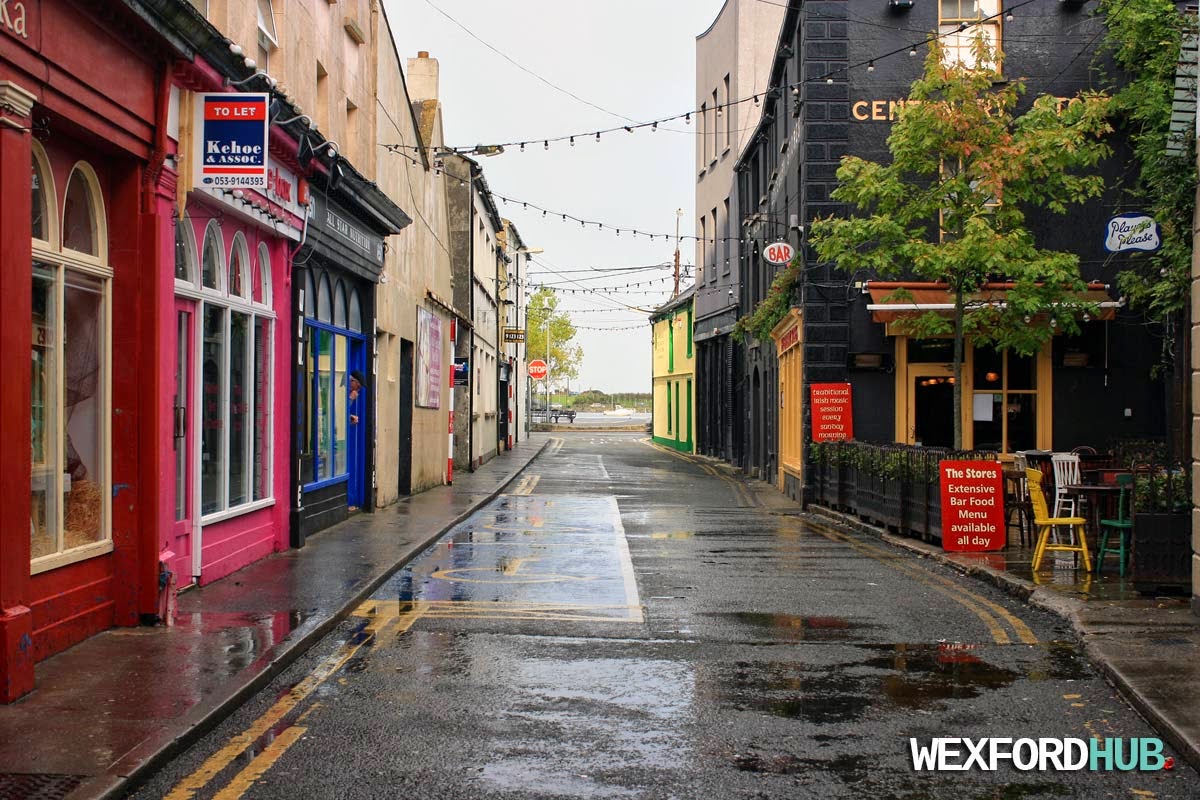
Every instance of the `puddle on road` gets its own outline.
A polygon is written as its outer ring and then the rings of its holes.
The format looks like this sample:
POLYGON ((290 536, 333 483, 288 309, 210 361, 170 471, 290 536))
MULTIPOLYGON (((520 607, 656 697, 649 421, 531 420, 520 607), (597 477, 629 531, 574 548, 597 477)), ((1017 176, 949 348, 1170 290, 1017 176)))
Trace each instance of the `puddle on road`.
MULTIPOLYGON (((1087 665, 1074 647, 1065 643, 1050 643, 1033 649, 1018 665, 1003 668, 986 660, 984 647, 972 644, 942 643, 938 644, 856 645, 865 654, 861 660, 831 668, 791 662, 741 662, 716 666, 708 673, 705 688, 713 701, 727 707, 750 710, 820 725, 858 721, 872 706, 912 709, 935 707, 949 701, 969 699, 1006 688, 1021 680, 1074 679, 1087 677, 1087 665)), ((776 630, 787 615, 745 615, 741 621, 776 630)), ((796 617, 794 625, 810 625, 813 618, 796 617)), ((798 627, 805 634, 821 628, 798 627)), ((826 630, 847 632, 848 628, 833 627, 826 630)))
POLYGON ((806 641, 849 641, 854 637, 855 631, 876 627, 865 623, 851 621, 841 617, 831 616, 805 616, 786 614, 759 612, 715 612, 704 615, 715 619, 729 619, 764 631, 773 639, 783 642, 806 641))

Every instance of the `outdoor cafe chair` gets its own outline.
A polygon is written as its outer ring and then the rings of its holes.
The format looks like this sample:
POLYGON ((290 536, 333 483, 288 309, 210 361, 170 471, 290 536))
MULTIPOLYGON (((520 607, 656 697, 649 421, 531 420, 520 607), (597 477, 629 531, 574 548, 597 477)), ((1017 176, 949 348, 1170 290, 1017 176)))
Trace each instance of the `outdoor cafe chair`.
POLYGON ((1101 574, 1106 553, 1117 553, 1119 558, 1119 576, 1124 577, 1128 558, 1129 541, 1133 525, 1131 515, 1133 475, 1117 475, 1116 480, 1121 489, 1119 494, 1117 519, 1100 519, 1101 535, 1097 557, 1097 575, 1101 574), (1115 531, 1118 542, 1116 547, 1108 546, 1110 531, 1115 531))
POLYGON ((1077 499, 1064 488, 1069 485, 1077 485, 1082 483, 1079 455, 1074 453, 1054 453, 1051 458, 1054 473, 1055 487, 1054 516, 1059 517, 1065 513, 1072 516, 1077 512, 1077 499))
POLYGON ((1029 468, 1026 473, 1027 477, 1027 485, 1034 513, 1034 522, 1038 532, 1032 565, 1032 571, 1037 572, 1047 551, 1075 552, 1081 555, 1085 571, 1092 572, 1087 546, 1085 529, 1086 521, 1083 517, 1050 517, 1044 492, 1042 486, 1042 472, 1029 468), (1066 526, 1077 534, 1077 543, 1064 543, 1050 542, 1051 532, 1055 526, 1066 526))

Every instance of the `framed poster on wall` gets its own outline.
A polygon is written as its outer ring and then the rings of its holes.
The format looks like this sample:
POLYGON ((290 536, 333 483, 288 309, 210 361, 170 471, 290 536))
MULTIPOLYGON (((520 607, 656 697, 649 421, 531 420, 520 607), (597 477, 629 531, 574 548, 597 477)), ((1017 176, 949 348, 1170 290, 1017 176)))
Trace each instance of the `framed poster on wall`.
POLYGON ((419 407, 439 409, 442 385, 442 348, 441 319, 424 308, 418 306, 417 331, 416 392, 415 404, 419 407))

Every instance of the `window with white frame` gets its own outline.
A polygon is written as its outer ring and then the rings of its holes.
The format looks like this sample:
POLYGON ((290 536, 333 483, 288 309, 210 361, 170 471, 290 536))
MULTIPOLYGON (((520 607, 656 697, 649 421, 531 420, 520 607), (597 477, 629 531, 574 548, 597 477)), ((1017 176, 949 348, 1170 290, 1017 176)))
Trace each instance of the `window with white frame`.
POLYGON ((271 53, 278 47, 278 38, 276 31, 273 9, 271 0, 257 0, 257 36, 256 59, 258 69, 269 72, 269 65, 271 53))
POLYGON ((45 151, 34 141, 32 167, 32 232, 31 463, 31 571, 39 572, 111 550, 111 267, 108 262, 106 213, 98 176, 87 162, 77 162, 69 172, 61 211, 57 206, 53 177, 45 151))
POLYGON ((991 51, 998 52, 1001 46, 1000 0, 939 0, 939 32, 944 52, 944 59, 947 64, 960 63, 969 69, 980 68, 998 68, 998 62, 976 65, 975 46, 977 37, 982 33, 991 51))
MULTIPOLYGON (((177 288, 187 282, 200 301, 199 318, 198 384, 200 388, 199 433, 200 511, 202 518, 253 508, 255 503, 271 499, 273 327, 270 286, 270 248, 262 242, 251 251, 244 232, 238 231, 227 245, 220 223, 214 220, 205 227, 199 265, 176 265, 177 288), (196 272, 200 275, 200 286, 194 286, 196 272)), ((186 243, 176 251, 185 259, 190 249, 189 237, 179 235, 186 243)))

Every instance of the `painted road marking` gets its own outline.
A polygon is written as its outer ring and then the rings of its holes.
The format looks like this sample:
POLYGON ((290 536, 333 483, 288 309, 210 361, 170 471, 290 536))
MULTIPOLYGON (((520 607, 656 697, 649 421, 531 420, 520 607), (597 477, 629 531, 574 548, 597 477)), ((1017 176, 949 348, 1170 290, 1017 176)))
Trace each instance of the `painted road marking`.
POLYGON ((279 759, 306 732, 308 728, 292 726, 283 731, 221 790, 215 794, 213 800, 239 800, 279 759))
POLYGON ((527 496, 532 494, 536 486, 540 480, 540 474, 534 474, 532 475, 526 475, 520 482, 515 490, 510 494, 521 496, 527 496))
POLYGON ((174 786, 163 800, 189 800, 235 760, 283 722, 322 684, 337 672, 366 644, 389 628, 408 630, 420 615, 423 609, 410 603, 410 609, 402 616, 389 605, 380 601, 370 600, 356 608, 352 615, 367 618, 368 622, 352 640, 345 642, 242 732, 229 739, 225 746, 205 760, 201 766, 174 786))
MULTIPOLYGON (((1010 644, 1011 639, 1006 630, 997 621, 996 616, 1008 623, 1019 640, 1027 644, 1036 644, 1038 640, 1028 625, 1002 606, 963 587, 952 580, 916 565, 901 562, 899 554, 855 539, 841 532, 807 520, 805 525, 826 538, 846 544, 860 553, 891 567, 917 581, 953 599, 980 619, 998 644, 1010 644)), ((706 472, 731 485, 752 507, 760 505, 739 481, 718 471, 695 457, 654 444, 648 439, 641 439, 642 443, 648 444, 655 449, 698 466, 706 472)))

